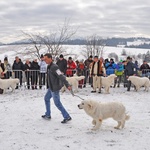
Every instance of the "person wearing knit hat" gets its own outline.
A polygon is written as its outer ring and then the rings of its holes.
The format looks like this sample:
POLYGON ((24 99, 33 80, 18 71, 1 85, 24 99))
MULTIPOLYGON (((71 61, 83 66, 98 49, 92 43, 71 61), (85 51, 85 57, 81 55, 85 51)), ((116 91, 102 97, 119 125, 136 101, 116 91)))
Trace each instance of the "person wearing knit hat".
MULTIPOLYGON (((135 73, 135 66, 131 60, 131 59, 128 55, 126 63, 124 63, 125 65, 125 71, 124 69, 125 78, 128 79, 128 77, 134 75, 135 73)), ((126 80, 127 91, 130 91, 131 83, 131 81, 126 80)))
POLYGON ((65 59, 64 58, 63 54, 60 54, 58 61, 56 63, 58 66, 63 75, 66 75, 67 65, 67 60, 65 59))
POLYGON ((8 57, 5 56, 4 61, 4 69, 5 67, 4 75, 5 79, 10 79, 8 78, 12 77, 12 67, 10 63, 8 61, 8 57))
MULTIPOLYGON (((24 65, 20 58, 17 56, 16 55, 15 60, 12 66, 12 70, 14 71, 15 78, 18 78, 20 81, 20 86, 22 86, 22 82, 23 72, 21 71, 24 71, 24 65)), ((20 87, 17 85, 16 89, 17 89, 20 87)))
POLYGON ((64 58, 63 54, 60 54, 59 58, 64 58))
POLYGON ((41 59, 45 57, 44 56, 42 53, 40 57, 41 59))
POLYGON ((112 59, 111 57, 110 62, 108 62, 105 64, 106 72, 106 73, 108 76, 115 73, 116 64, 115 63, 113 57, 112 59))

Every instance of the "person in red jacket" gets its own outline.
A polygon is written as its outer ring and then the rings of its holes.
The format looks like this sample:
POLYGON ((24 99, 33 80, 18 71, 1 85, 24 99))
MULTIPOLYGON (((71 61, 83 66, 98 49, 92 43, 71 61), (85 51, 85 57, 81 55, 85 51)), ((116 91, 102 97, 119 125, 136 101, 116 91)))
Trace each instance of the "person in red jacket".
POLYGON ((69 77, 73 76, 73 75, 76 71, 75 72, 76 66, 76 65, 74 61, 73 62, 72 57, 69 57, 67 63, 67 69, 66 73, 67 77, 69 77))

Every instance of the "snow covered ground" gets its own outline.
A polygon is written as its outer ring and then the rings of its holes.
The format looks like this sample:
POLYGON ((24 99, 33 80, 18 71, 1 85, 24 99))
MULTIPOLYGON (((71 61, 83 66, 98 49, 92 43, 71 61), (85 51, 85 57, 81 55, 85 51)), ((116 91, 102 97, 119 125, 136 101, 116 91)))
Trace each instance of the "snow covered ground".
MULTIPOLYGON (((4 61, 3 60, 5 56, 8 56, 10 64, 11 63, 13 63, 15 56, 19 56, 22 60, 24 63, 27 58, 29 58, 32 62, 33 58, 31 55, 26 56, 22 56, 21 52, 23 52, 28 49, 27 47, 31 48, 31 46, 23 45, 11 45, 9 46, 0 46, 0 60, 4 61)), ((125 56, 121 56, 122 50, 125 50, 127 54, 127 55, 131 56, 134 55, 138 55, 139 53, 144 54, 149 50, 147 49, 142 49, 130 48, 112 47, 104 47, 103 55, 104 59, 108 58, 108 54, 111 53, 116 53, 118 55, 119 59, 124 59, 127 57, 125 56)), ((85 46, 83 45, 64 45, 63 47, 67 54, 75 54, 78 56, 74 58, 74 55, 72 55, 73 59, 77 59, 79 60, 84 59, 88 59, 84 57, 85 46)), ((44 48, 39 52, 45 54, 46 53, 46 49, 44 48)), ((138 60, 141 65, 142 61, 140 60, 138 60)), ((67 56, 66 58, 67 60, 69 56, 67 56)), ((34 57, 35 59, 35 56, 34 57)))
MULTIPOLYGON (((78 95, 85 99, 91 99, 104 102, 115 101, 121 101, 126 107, 128 113, 132 118, 126 122, 125 128, 121 130, 117 130, 113 128, 116 124, 115 120, 109 119, 104 121, 99 131, 91 131, 92 125, 91 123, 92 119, 88 116, 87 116, 83 110, 79 110, 77 106, 81 101, 78 97, 74 97, 68 92, 61 94, 61 100, 65 107, 71 115, 72 119, 69 123, 65 124, 60 123, 63 119, 60 113, 54 105, 53 100, 51 101, 52 117, 51 121, 44 120, 40 117, 45 113, 44 96, 47 90, 32 90, 22 89, 16 90, 13 94, 9 91, 2 95, 0 93, 0 150, 69 150, 67 149, 74 150, 150 150, 150 97, 150 92, 144 92, 142 88, 139 92, 135 92, 132 88, 129 93, 122 85, 120 88, 111 88, 110 90, 111 94, 105 94, 91 93, 92 88, 88 85, 85 89, 80 89, 78 95)), ((17 54, 17 49, 20 50, 17 46, 0 46, 0 59, 3 61, 5 55, 7 55, 11 64, 17 54)), ((110 52, 114 52, 120 55, 123 48, 105 47, 105 58, 110 52)), ((79 55, 80 52, 79 59, 83 58, 81 54, 82 46, 70 46, 67 51, 73 51, 79 55)), ((126 49, 130 54, 146 53, 148 50, 136 49, 126 49)), ((22 61, 24 58, 22 55, 22 61)))
POLYGON ((87 116, 83 110, 79 110, 77 106, 81 101, 78 97, 72 97, 68 90, 66 93, 61 94, 61 100, 65 107, 71 115, 72 120, 66 124, 61 124, 62 117, 60 113, 54 105, 53 100, 51 101, 52 107, 52 118, 50 121, 44 120, 40 117, 45 113, 45 107, 43 98, 46 90, 26 90, 28 89, 17 90, 13 93, 7 92, 6 94, 0 95, 0 111, 1 109, 0 118, 1 118, 0 125, 0 150, 51 150, 69 150, 106 150, 150 150, 150 141, 149 137, 150 133, 150 100, 149 102, 150 92, 144 92, 142 88, 139 92, 135 92, 132 88, 128 93, 123 86, 119 88, 111 88, 110 90, 111 94, 106 94, 90 93, 91 87, 88 85, 85 89, 80 89, 78 95, 85 99, 92 99, 98 101, 106 102, 113 101, 119 101, 123 103, 126 107, 128 113, 131 117, 129 121, 127 121, 124 129, 118 130, 113 128, 116 124, 115 120, 109 119, 104 121, 99 131, 91 131, 92 125, 91 123, 92 119, 88 116, 87 116))

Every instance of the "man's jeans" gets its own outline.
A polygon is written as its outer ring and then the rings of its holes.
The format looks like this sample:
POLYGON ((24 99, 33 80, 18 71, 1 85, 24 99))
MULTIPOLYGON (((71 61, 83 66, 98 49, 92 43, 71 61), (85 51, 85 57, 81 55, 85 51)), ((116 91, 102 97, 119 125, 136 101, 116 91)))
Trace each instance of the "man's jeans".
POLYGON ((50 100, 53 96, 54 103, 56 106, 61 112, 65 120, 66 119, 70 117, 68 113, 63 106, 60 100, 60 98, 59 91, 52 92, 50 89, 48 89, 46 94, 44 98, 45 101, 46 111, 45 115, 50 116, 51 116, 50 101, 50 100))

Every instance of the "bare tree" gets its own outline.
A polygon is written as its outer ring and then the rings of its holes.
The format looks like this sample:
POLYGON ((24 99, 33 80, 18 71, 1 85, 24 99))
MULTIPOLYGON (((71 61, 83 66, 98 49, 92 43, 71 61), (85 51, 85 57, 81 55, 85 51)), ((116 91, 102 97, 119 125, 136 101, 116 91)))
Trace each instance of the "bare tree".
POLYGON ((29 43, 33 44, 31 45, 26 46, 26 47, 23 52, 22 50, 20 53, 21 54, 25 56, 28 55, 32 57, 36 57, 35 56, 39 59, 40 59, 40 53, 42 52, 40 52, 43 48, 43 46, 40 40, 40 33, 35 34, 29 33, 27 33, 23 31, 22 32, 24 36, 29 42, 29 43))
POLYGON ((83 56, 87 58, 91 55, 95 56, 97 55, 99 57, 103 57, 104 53, 104 48, 106 44, 106 42, 104 41, 105 40, 96 35, 93 35, 86 38, 86 43, 85 50, 83 50, 82 54, 85 55, 83 56))
POLYGON ((29 49, 28 50, 28 54, 31 53, 40 58, 40 55, 41 51, 43 48, 44 47, 46 48, 46 52, 51 53, 54 59, 59 55, 63 53, 65 56, 69 55, 66 51, 63 46, 63 44, 73 37, 73 35, 77 32, 77 28, 75 29, 73 29, 73 28, 69 23, 70 20, 66 20, 66 18, 62 26, 59 26, 58 31, 50 32, 51 33, 47 34, 48 35, 39 33, 37 34, 27 33, 23 32, 23 33, 30 41, 34 46, 33 48, 29 49))

